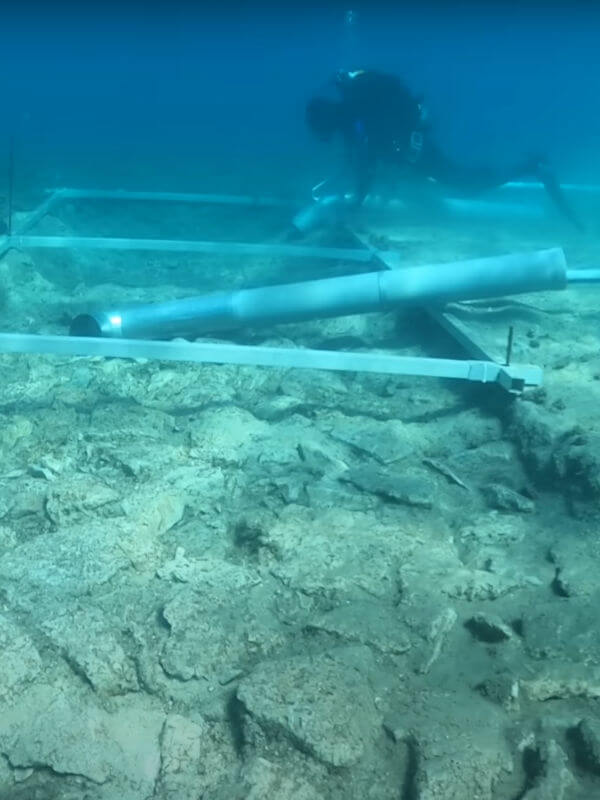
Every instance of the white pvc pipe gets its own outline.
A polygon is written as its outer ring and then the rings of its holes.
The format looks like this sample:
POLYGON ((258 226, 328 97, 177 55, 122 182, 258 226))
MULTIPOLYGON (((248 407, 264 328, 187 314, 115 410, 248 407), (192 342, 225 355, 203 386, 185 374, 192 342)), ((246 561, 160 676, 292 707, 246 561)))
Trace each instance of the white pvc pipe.
POLYGON ((10 246, 23 249, 57 249, 66 248, 96 250, 189 252, 222 255, 289 257, 312 258, 328 260, 341 260, 365 263, 371 262, 374 257, 370 251, 350 248, 317 247, 302 245, 180 240, 110 237, 52 236, 30 235, 18 235, 9 237, 10 246))
POLYGON ((567 270, 567 279, 569 284, 574 283, 596 283, 600 282, 600 269, 596 269, 590 268, 591 269, 573 270, 567 270))
MULTIPOLYGON (((277 207, 290 206, 294 202, 274 197, 255 195, 229 195, 225 194, 140 191, 119 189, 109 190, 65 187, 58 189, 48 189, 47 192, 59 192, 62 197, 72 199, 94 199, 139 200, 191 203, 200 203, 236 205, 261 205, 277 207)), ((539 192, 544 192, 544 185, 539 182, 512 181, 490 191, 493 192, 503 192, 513 190, 521 190, 539 192)), ((600 185, 568 183, 560 185, 564 191, 591 194, 600 194, 600 185)), ((378 202, 377 196, 369 195, 366 201, 378 202)), ((387 202, 403 202, 391 200, 387 202)))
MULTIPOLYGON (((501 191, 513 189, 524 190, 530 190, 543 191, 545 188, 541 182, 532 182, 514 181, 504 185, 493 191, 501 191)), ((585 193, 590 194, 600 194, 600 185, 592 184, 561 183, 561 187, 564 191, 585 193)))
POLYGON ((451 301, 493 297, 536 291, 565 289, 566 285, 566 264, 563 250, 555 249, 441 264, 376 271, 308 281, 212 294, 138 306, 115 306, 78 315, 71 323, 71 332, 76 336, 82 335, 133 338, 168 339, 180 336, 195 338, 206 333, 258 325, 292 322, 388 310, 410 305, 444 304, 451 301))

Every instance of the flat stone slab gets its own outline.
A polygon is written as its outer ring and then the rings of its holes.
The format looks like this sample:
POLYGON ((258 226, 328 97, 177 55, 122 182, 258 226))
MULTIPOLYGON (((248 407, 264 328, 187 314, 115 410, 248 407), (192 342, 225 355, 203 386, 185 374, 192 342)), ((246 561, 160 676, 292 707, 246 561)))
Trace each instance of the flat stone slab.
POLYGON ((238 698, 269 739, 284 738, 301 750, 334 767, 348 767, 358 762, 380 732, 382 719, 375 706, 372 692, 366 679, 358 670, 335 661, 325 654, 311 658, 301 657, 262 663, 238 687, 238 698))

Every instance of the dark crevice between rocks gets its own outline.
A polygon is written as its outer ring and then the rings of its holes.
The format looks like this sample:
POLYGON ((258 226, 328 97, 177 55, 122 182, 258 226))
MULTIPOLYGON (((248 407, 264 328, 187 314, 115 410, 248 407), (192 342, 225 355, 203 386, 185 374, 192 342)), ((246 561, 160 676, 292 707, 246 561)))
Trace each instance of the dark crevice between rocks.
MULTIPOLYGON (((36 767, 34 775, 30 777, 20 786, 16 785, 5 791, 0 791, 0 800, 62 800, 62 798, 75 797, 72 793, 66 794, 64 777, 47 768, 36 767)), ((84 792, 84 785, 80 781, 79 791, 84 792)))
POLYGON ((196 417, 201 417, 204 412, 216 410, 235 409, 247 410, 247 405, 242 404, 232 399, 226 400, 213 400, 193 406, 175 405, 171 410, 159 409, 164 413, 176 419, 180 419, 186 417, 190 417, 190 422, 194 422, 196 417))
POLYGON ((596 776, 600 776, 600 740, 594 728, 598 729, 598 726, 593 726, 586 720, 581 720, 578 724, 567 730, 567 741, 571 748, 575 762, 579 768, 596 776))
POLYGON ((159 694, 159 690, 149 677, 149 671, 144 657, 137 654, 131 657, 136 676, 136 679, 141 690, 152 696, 159 694))
POLYGON ((522 618, 515 618, 510 622, 510 626, 517 636, 523 639, 524 635, 524 624, 522 618))
POLYGON ((408 736, 404 741, 407 749, 407 768, 400 796, 400 800, 418 800, 419 792, 416 780, 420 762, 420 756, 417 742, 412 736, 408 736))
POLYGON ((457 402, 456 404, 444 409, 435 409, 412 415, 407 415, 400 417, 401 421, 405 424, 414 423, 421 423, 436 422, 446 418, 452 418, 471 409, 471 405, 467 402, 457 402))
POLYGON ((468 630, 476 640, 484 643, 493 644, 505 641, 510 638, 510 628, 500 621, 479 612, 464 623, 464 627, 468 630))
POLYGON ((561 570, 557 567, 555 570, 555 574, 553 579, 551 583, 551 589, 554 594, 560 597, 566 598, 571 596, 571 595, 565 582, 561 577, 561 570))
POLYGON ((227 703, 226 710, 227 720, 230 728, 234 750, 239 757, 243 757, 246 741, 244 733, 244 723, 245 707, 234 692, 232 692, 227 703))
POLYGON ((171 625, 167 619, 164 614, 165 609, 162 607, 156 611, 155 618, 158 626, 161 630, 171 632, 171 625))
POLYGON ((87 686, 95 692, 96 688, 84 669, 73 657, 69 656, 66 652, 62 652, 61 654, 64 660, 76 676, 87 686))
POLYGON ((544 773, 545 765, 541 751, 536 747, 527 747, 523 752, 523 766, 526 776, 525 785, 512 800, 522 800, 531 789, 534 788, 544 773))
POLYGON ((534 402, 528 402, 529 397, 525 396, 501 417, 507 437, 515 443, 523 463, 538 488, 559 493, 564 497, 570 514, 580 516, 591 503, 595 503, 600 495, 600 481, 598 477, 598 465, 600 461, 600 436, 594 432, 587 431, 578 425, 562 419, 556 408, 549 409, 534 402))

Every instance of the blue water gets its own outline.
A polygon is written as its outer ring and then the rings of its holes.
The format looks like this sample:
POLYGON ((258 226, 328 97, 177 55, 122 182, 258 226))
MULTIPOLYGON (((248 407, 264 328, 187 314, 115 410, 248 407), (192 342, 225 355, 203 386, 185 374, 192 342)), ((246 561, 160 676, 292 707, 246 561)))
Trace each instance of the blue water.
MULTIPOLYGON (((304 103, 313 92, 321 90, 337 67, 356 63, 396 72, 425 97, 440 143, 455 156, 476 161, 510 161, 534 150, 547 152, 565 178, 598 180, 600 171, 597 143, 600 139, 600 72, 596 41, 600 12, 580 4, 479 5, 471 3, 421 5, 390 10, 364 2, 354 5, 353 24, 348 24, 348 7, 274 6, 226 3, 211 11, 188 4, 91 5, 35 6, 4 12, 0 91, 5 100, 1 134, 14 133, 21 145, 21 157, 26 164, 41 163, 63 171, 80 159, 99 164, 98 178, 108 182, 106 164, 116 176, 126 176, 134 160, 142 161, 159 176, 160 164, 181 162, 181 182, 185 183, 185 165, 241 163, 262 159, 267 182, 270 160, 296 162, 302 171, 310 161, 330 158, 308 137, 303 120, 304 103)), ((177 170, 172 169, 171 184, 178 183, 177 170)))

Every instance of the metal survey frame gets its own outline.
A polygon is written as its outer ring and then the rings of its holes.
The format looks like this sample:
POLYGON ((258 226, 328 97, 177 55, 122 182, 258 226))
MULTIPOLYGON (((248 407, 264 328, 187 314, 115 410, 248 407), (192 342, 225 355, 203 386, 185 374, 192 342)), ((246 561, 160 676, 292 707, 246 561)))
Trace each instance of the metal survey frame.
POLYGON ((458 379, 482 383, 494 382, 514 392, 514 384, 530 384, 542 376, 538 367, 518 366, 506 368, 494 363, 482 361, 397 356, 378 352, 366 353, 212 343, 187 342, 182 340, 164 341, 132 339, 114 339, 28 334, 0 334, 0 353, 52 354, 67 357, 83 356, 92 357, 112 357, 256 366, 315 369, 458 379))
MULTIPOLYGON (((498 368, 496 382, 504 389, 510 393, 519 394, 528 386, 537 386, 541 385, 543 378, 541 369, 536 367, 526 367, 526 369, 539 370, 539 381, 533 372, 527 376, 518 376, 521 367, 507 363, 501 365, 497 356, 489 351, 476 340, 466 325, 453 314, 440 308, 426 305, 425 310, 429 316, 457 341, 478 363, 488 363, 498 368)), ((395 265, 389 262, 385 254, 379 251, 374 251, 381 265, 386 269, 394 269, 395 265)), ((355 238, 368 249, 372 249, 366 237, 357 232, 353 231, 355 238)), ((512 348, 512 327, 509 332, 511 346, 512 348)), ((511 351, 509 347, 507 354, 511 351)))
MULTIPOLYGON (((288 348, 272 348, 219 344, 97 339, 89 337, 48 336, 37 334, 0 334, 0 352, 49 353, 60 355, 105 356, 133 358, 155 358, 180 361, 244 364, 399 374, 461 379, 485 383, 493 382, 512 393, 520 393, 526 386, 542 384, 542 370, 537 366, 500 364, 473 339, 466 326, 445 312, 428 309, 433 318, 454 336, 477 360, 415 358, 376 353, 356 353, 288 348)), ((91 199, 131 200, 266 207, 279 207, 288 205, 279 199, 266 196, 60 188, 49 191, 49 197, 16 225, 10 235, 0 237, 0 258, 11 248, 58 248, 167 251, 241 255, 266 255, 346 260, 367 263, 377 262, 387 269, 395 267, 390 261, 392 255, 369 246, 357 236, 362 248, 328 248, 286 244, 276 245, 248 243, 102 237, 73 237, 26 235, 29 230, 63 199, 91 199)), ((510 188, 542 188, 534 184, 511 184, 510 188)), ((600 187, 567 187, 595 191, 600 187)))

